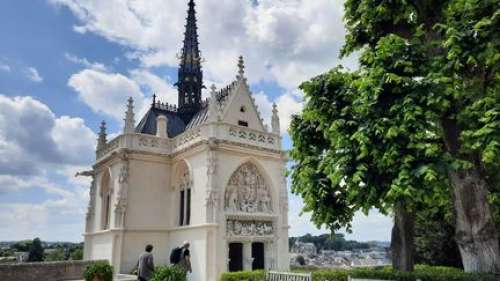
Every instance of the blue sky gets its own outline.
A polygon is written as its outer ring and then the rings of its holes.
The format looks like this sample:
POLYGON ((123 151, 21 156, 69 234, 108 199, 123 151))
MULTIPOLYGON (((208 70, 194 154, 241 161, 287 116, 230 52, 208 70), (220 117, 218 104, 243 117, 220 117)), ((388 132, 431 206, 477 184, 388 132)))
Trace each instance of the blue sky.
MULTIPOLYGON (((175 103, 177 98, 174 86, 176 76, 176 53, 180 50, 187 0, 122 1, 118 0, 8 0, 0 2, 0 240, 9 240, 40 237, 45 240, 81 241, 88 198, 88 180, 74 177, 74 172, 89 168, 93 160, 96 135, 101 119, 108 121, 108 133, 116 134, 121 130, 126 98, 132 95, 136 102, 136 114, 142 115, 155 91, 163 101, 175 103)), ((204 66, 205 84, 221 87, 231 82, 236 74, 237 55, 244 55, 247 75, 259 109, 266 122, 270 122, 272 101, 278 104, 286 149, 291 146, 286 130, 291 114, 298 112, 302 105, 302 94, 296 87, 301 82, 338 64, 355 68, 355 57, 338 60, 338 51, 343 43, 342 2, 338 0, 285 0, 281 1, 263 0, 198 0, 197 5, 201 50, 205 59, 204 66)), ((367 217, 360 215, 354 219, 354 232, 349 238, 361 240, 390 240, 391 219, 374 212, 367 217)), ((290 234, 322 233, 310 223, 307 214, 299 217, 302 201, 297 197, 290 194, 290 234)))

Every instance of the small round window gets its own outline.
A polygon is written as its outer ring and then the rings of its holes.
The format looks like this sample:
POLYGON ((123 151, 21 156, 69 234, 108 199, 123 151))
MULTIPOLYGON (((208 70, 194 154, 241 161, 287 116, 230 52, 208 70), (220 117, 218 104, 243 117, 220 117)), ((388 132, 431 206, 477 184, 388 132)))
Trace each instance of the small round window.
POLYGON ((240 108, 240 112, 245 113, 246 111, 246 110, 245 106, 241 106, 240 108))

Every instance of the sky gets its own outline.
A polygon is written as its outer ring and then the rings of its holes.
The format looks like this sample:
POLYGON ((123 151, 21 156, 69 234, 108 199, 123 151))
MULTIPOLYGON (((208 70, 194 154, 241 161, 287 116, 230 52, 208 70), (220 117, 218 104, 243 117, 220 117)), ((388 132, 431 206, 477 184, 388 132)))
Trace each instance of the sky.
MULTIPOLYGON (((106 120, 110 136, 119 134, 122 129, 127 97, 134 97, 138 117, 145 112, 155 92, 163 102, 177 103, 177 92, 175 86, 178 62, 177 56, 181 47, 188 0, 150 0, 146 1, 118 0, 0 0, 0 241, 39 238, 48 241, 82 241, 90 180, 73 176, 77 171, 88 170, 95 159, 96 134, 101 120, 106 120)), ((222 87, 234 80, 237 73, 237 59, 240 54, 245 57, 246 75, 264 121, 270 123, 273 101, 278 105, 285 150, 291 148, 291 142, 287 130, 292 114, 300 112, 303 102, 298 84, 341 64, 350 69, 356 69, 356 56, 339 60, 339 51, 344 41, 343 0, 198 0, 196 9, 203 62, 204 84, 222 87)), ((347 238, 361 241, 390 240, 391 218, 372 211, 368 216, 357 214, 353 222, 353 233, 347 234, 347 238)), ((326 229, 317 229, 309 220, 309 214, 300 215, 303 204, 299 196, 289 194, 290 236, 326 233, 326 229)))

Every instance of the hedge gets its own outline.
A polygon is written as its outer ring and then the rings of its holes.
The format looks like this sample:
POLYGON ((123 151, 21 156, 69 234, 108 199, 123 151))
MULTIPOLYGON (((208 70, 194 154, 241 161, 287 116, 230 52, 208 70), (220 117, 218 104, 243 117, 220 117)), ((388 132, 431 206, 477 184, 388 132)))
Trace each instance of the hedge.
MULTIPOLYGON (((411 273, 406 273, 394 271, 389 267, 378 268, 348 269, 325 269, 312 271, 313 281, 347 281, 349 275, 356 278, 368 278, 384 280, 409 281, 415 281, 419 280, 424 281, 496 281, 500 280, 499 276, 488 275, 484 274, 475 274, 465 273, 461 270, 455 268, 443 267, 434 267, 422 265, 417 265, 415 271, 411 273)), ((248 271, 244 272, 224 273, 219 281, 260 281, 264 280, 264 272, 260 271, 252 272, 248 271)))

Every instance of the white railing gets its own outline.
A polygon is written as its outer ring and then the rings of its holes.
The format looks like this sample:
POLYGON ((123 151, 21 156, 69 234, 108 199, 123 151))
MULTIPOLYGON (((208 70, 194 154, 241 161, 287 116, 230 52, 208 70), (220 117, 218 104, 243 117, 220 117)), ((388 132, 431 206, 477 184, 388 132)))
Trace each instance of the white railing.
POLYGON ((266 273, 266 281, 312 281, 312 273, 299 273, 285 272, 269 271, 267 272, 266 273))

